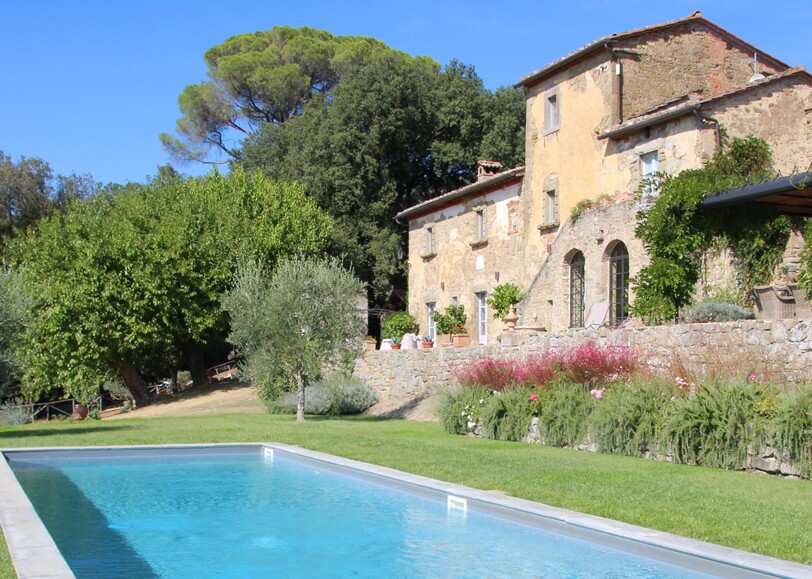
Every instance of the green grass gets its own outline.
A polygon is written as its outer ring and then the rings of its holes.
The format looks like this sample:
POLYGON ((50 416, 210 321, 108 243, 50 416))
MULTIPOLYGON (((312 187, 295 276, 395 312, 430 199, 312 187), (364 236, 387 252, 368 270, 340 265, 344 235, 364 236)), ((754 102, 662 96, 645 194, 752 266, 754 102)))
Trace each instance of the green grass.
MULTIPOLYGON (((439 425, 366 417, 344 418, 311 418, 299 425, 289 417, 261 415, 223 415, 205 417, 138 419, 96 422, 41 424, 0 429, 0 447, 120 445, 222 442, 282 442, 487 490, 498 490, 510 495, 789 560, 812 564, 812 542, 807 531, 812 527, 812 483, 772 477, 651 461, 636 458, 596 454, 510 442, 503 442, 442 434, 439 425)), ((7 573, 0 553, 0 577, 7 573)))

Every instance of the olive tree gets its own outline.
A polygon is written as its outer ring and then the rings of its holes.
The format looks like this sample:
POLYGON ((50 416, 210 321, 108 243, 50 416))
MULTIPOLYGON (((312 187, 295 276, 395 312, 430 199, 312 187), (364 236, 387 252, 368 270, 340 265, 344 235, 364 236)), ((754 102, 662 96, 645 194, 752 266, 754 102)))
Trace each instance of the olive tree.
POLYGON ((296 257, 280 263, 271 275, 264 265, 254 260, 247 261, 238 269, 233 287, 223 299, 224 307, 231 317, 231 332, 229 339, 246 357, 249 373, 256 379, 268 374, 284 377, 297 392, 297 421, 304 421, 305 393, 307 385, 318 376, 325 365, 337 362, 343 353, 359 347, 367 312, 358 308, 358 297, 366 294, 364 285, 335 258, 296 257))

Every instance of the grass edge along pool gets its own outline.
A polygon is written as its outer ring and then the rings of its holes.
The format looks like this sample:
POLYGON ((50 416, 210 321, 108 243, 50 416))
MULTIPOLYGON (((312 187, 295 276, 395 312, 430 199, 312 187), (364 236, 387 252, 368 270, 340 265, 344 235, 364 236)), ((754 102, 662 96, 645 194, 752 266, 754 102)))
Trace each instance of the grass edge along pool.
POLYGON ((0 519, 18 577, 73 577, 71 571, 13 474, 8 461, 29 457, 52 458, 167 456, 179 456, 208 452, 263 453, 269 461, 277 453, 284 457, 384 486, 448 502, 449 508, 464 508, 580 539, 670 564, 723 577, 812 577, 812 567, 678 536, 512 497, 494 491, 482 491, 378 466, 276 443, 248 443, 119 447, 93 447, 1 450, 5 460, 0 461, 0 519))

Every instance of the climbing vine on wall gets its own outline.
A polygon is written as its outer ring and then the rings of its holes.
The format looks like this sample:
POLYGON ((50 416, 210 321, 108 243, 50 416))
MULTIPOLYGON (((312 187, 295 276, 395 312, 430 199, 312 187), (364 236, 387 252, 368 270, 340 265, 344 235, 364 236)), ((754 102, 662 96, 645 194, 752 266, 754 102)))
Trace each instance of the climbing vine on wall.
POLYGON ((790 220, 767 207, 748 205, 715 209, 702 209, 701 204, 705 196, 765 180, 773 176, 772 156, 768 144, 762 139, 751 136, 744 139, 736 138, 725 142, 705 168, 685 171, 676 176, 662 175, 659 179, 660 192, 653 206, 639 213, 636 234, 644 243, 651 258, 650 265, 642 269, 632 281, 636 286, 632 312, 651 324, 675 318, 682 308, 690 304, 700 274, 702 253, 717 244, 726 246, 731 250, 740 288, 745 295, 754 285, 768 282, 781 258, 791 230, 790 220))

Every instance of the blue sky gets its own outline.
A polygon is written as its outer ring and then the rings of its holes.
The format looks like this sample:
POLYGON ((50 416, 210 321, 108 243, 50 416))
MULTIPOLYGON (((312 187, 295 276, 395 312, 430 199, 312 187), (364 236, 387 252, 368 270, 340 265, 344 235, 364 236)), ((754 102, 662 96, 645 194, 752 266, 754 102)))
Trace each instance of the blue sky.
MULTIPOLYGON (((185 86, 205 80, 204 51, 231 36, 284 25, 315 27, 339 35, 363 35, 379 38, 392 47, 414 55, 428 55, 444 65, 454 58, 475 66, 488 88, 513 84, 523 76, 600 37, 685 16, 700 9, 705 17, 790 65, 812 65, 809 25, 812 20, 812 3, 805 0, 752 1, 616 0, 553 2, 549 0, 484 1, 476 0, 347 1, 313 1, 243 0, 236 2, 201 0, 126 1, 0 0, 0 52, 3 62, 0 89, 0 149, 17 160, 21 155, 46 159, 56 173, 89 172, 100 182, 141 182, 169 160, 157 139, 160 132, 173 132, 178 115, 177 98, 185 86)), ((202 174, 209 169, 198 164, 178 167, 188 174, 202 174)))

